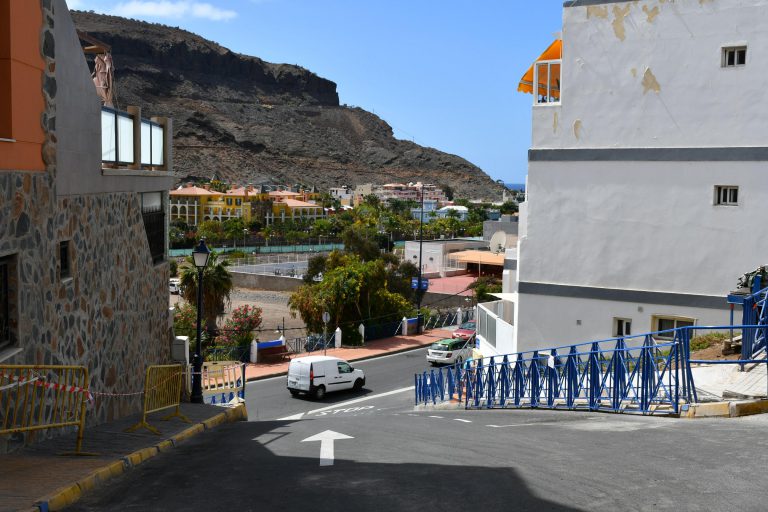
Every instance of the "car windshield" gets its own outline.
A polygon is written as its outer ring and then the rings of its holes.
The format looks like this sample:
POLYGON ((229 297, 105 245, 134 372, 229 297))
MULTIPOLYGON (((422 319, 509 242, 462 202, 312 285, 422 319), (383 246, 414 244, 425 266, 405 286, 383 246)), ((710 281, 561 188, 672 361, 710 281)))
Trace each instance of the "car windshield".
POLYGON ((460 329, 473 330, 475 330, 475 322, 468 322, 461 324, 460 329))
POLYGON ((446 351, 450 350, 449 346, 446 345, 441 343, 433 343, 430 348, 433 350, 442 351, 446 351))

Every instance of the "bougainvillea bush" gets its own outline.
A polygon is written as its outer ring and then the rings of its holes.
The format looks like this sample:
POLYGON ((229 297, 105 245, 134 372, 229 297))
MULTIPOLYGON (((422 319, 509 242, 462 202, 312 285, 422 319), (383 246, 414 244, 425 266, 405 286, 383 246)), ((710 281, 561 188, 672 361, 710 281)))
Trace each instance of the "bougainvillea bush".
POLYGON ((244 347, 249 345, 253 338, 253 331, 257 330, 261 325, 262 321, 262 309, 258 307, 245 304, 233 310, 231 316, 220 330, 220 334, 217 340, 217 344, 221 346, 231 346, 244 347))

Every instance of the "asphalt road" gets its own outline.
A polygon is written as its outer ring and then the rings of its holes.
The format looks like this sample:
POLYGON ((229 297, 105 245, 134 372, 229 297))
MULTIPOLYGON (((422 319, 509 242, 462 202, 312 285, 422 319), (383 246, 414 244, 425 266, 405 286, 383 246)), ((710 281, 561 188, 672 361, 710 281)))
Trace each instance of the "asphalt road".
POLYGON ((77 503, 69 511, 91 511, 118 508, 126 510, 309 510, 316 511, 419 510, 460 511, 473 510, 714 510, 765 510, 765 464, 768 460, 767 419, 763 416, 726 420, 685 420, 600 413, 528 410, 482 411, 446 410, 413 412, 411 390, 399 391, 410 383, 413 372, 424 367, 423 351, 355 364, 365 369, 370 386, 368 393, 339 395, 323 402, 290 398, 281 379, 249 385, 249 407, 256 407, 261 420, 228 425, 204 433, 168 453, 163 453, 77 503), (291 415, 300 419, 276 420, 291 415))

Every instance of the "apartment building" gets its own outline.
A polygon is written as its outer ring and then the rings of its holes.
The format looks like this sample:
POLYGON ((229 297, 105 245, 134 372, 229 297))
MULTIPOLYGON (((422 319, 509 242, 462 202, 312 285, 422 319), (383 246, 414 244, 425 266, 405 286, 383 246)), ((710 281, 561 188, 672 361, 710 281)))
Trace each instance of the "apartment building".
POLYGON ((767 262, 768 240, 764 235, 762 209, 768 198, 765 168, 768 157, 768 136, 763 128, 768 70, 761 59, 768 51, 768 1, 731 2, 590 0, 565 2, 563 10, 562 40, 552 44, 526 74, 518 90, 533 93, 533 124, 525 202, 521 203, 518 248, 507 252, 509 268, 505 265, 505 291, 500 302, 479 312, 479 326, 484 354, 503 353, 690 325, 724 325, 730 320, 726 296, 740 275, 767 262), (498 336, 500 317, 493 309, 506 308, 505 336, 498 336))

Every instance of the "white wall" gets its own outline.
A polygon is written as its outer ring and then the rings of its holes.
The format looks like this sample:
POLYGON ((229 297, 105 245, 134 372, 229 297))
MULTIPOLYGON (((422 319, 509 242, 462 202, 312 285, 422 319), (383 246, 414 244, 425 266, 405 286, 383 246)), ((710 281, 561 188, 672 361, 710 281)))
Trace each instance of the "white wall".
POLYGON ((764 162, 530 162, 527 237, 520 242, 518 281, 566 284, 598 287, 683 293, 724 297, 736 284, 737 277, 768 261, 768 237, 759 235, 764 231, 765 206, 768 202, 768 178, 764 162), (714 185, 739 185, 739 206, 714 206, 714 185))
MULTIPOLYGON (((729 325, 729 312, 725 309, 721 310, 598 300, 519 294, 517 307, 519 322, 517 326, 517 348, 522 351, 611 338, 613 333, 613 317, 632 319, 632 334, 640 334, 653 331, 652 319, 653 315, 694 318, 696 325, 707 326, 729 325)), ((734 322, 738 323, 741 317, 741 310, 736 310, 734 322)))
POLYGON ((563 8, 563 53, 561 106, 542 105, 533 108, 533 148, 634 147, 683 147, 766 146, 765 120, 768 113, 768 90, 766 86, 766 57, 768 53, 768 0, 675 0, 646 0, 563 8), (747 64, 739 68, 721 68, 721 47, 747 44, 747 64))

